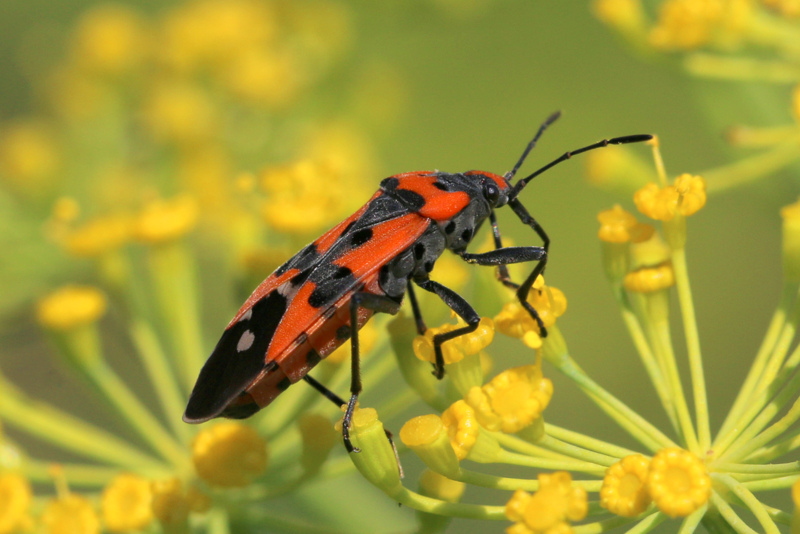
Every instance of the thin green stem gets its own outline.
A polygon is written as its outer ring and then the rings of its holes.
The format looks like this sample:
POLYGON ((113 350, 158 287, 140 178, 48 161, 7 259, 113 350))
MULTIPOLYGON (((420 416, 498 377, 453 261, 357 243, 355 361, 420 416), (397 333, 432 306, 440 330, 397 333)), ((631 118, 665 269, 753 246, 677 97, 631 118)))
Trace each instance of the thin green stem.
POLYGON ((500 432, 491 432, 492 437, 499 443, 506 448, 519 453, 531 456, 561 461, 571 461, 570 457, 565 455, 533 444, 514 435, 511 435, 500 432))
MULTIPOLYGON (((531 492, 539 490, 539 480, 531 479, 501 477, 469 470, 462 468, 460 472, 459 476, 456 480, 472 485, 507 491, 513 491, 520 489, 531 492)), ((602 485, 602 480, 573 480, 571 484, 582 488, 589 492, 599 492, 602 485)))
POLYGON ((751 528, 740 518, 729 504, 722 498, 713 491, 710 500, 712 505, 716 508, 721 516, 733 530, 739 534, 757 534, 756 531, 751 528))
MULTIPOLYGON (((751 453, 786 432, 800 417, 800 399, 797 399, 793 404, 792 408, 781 418, 752 439, 747 441, 739 448, 731 451, 731 456, 737 456, 745 458, 751 453)), ((800 379, 797 385, 800 386, 800 379)), ((796 393, 796 390, 791 393, 796 393)), ((756 423, 759 423, 757 418, 756 423)))
POLYGON ((749 490, 754 492, 761 491, 766 491, 789 488, 800 479, 800 475, 792 475, 783 477, 744 482, 741 484, 749 490))
POLYGON ((545 430, 546 434, 563 441, 619 459, 637 453, 636 451, 615 445, 609 443, 584 434, 565 429, 549 423, 545 423, 545 430))
POLYGON ((607 467, 617 462, 619 458, 599 453, 559 440, 551 435, 545 434, 537 441, 537 445, 573 458, 605 466, 607 467))
MULTIPOLYGON (((113 467, 66 462, 59 462, 59 466, 62 470, 71 487, 100 488, 104 486, 115 476, 119 474, 119 468, 113 467)), ((23 472, 30 481, 35 483, 52 484, 53 479, 52 472, 53 462, 26 458, 23 467, 23 472)))
POLYGON ((501 521, 506 520, 504 506, 489 506, 447 502, 421 495, 406 488, 401 485, 401 490, 392 495, 400 504, 407 506, 412 509, 435 514, 472 519, 491 520, 497 520, 501 521))
POLYGON ((577 471, 602 476, 605 472, 606 467, 589 462, 570 460, 567 461, 538 458, 506 451, 502 451, 496 459, 496 463, 501 463, 541 469, 556 470, 577 471))
POLYGON ((4 379, 0 378, 0 417, 4 422, 14 426, 27 433, 62 448, 108 464, 121 467, 144 475, 164 477, 173 471, 170 467, 137 449, 121 439, 80 419, 40 401, 27 397, 4 379))
POLYGON ((703 519, 705 517, 708 506, 705 505, 696 510, 684 519, 678 532, 678 534, 691 534, 695 532, 697 527, 703 519))
POLYGON ((732 407, 728 413, 718 433, 718 439, 723 438, 731 432, 732 428, 739 420, 745 410, 752 401, 755 390, 765 382, 761 380, 774 349, 783 330, 797 296, 798 284, 786 282, 783 287, 780 302, 771 320, 766 333, 752 365, 732 407))
POLYGON ((600 534, 621 526, 632 523, 636 519, 617 516, 604 520, 572 527, 572 532, 576 534, 600 534))
POLYGON ((750 474, 790 474, 800 472, 800 461, 777 464, 768 464, 764 465, 760 464, 721 462, 715 462, 713 465, 714 470, 718 472, 750 474))
POLYGON ((721 474, 717 474, 713 477, 717 482, 721 483, 731 490, 753 514, 759 522, 766 534, 779 534, 778 528, 760 501, 746 488, 728 475, 721 474))
POLYGON ((698 452, 707 451, 711 444, 711 435, 706 386, 703 368, 699 334, 690 284, 686 259, 685 248, 673 249, 672 248, 672 260, 686 343, 693 394, 697 429, 697 437, 699 444, 698 452))
POLYGON ((175 376, 172 368, 168 363, 167 357, 155 332, 149 324, 143 320, 133 318, 130 322, 130 336, 148 375, 149 379, 155 390, 164 414, 173 432, 180 437, 183 443, 188 443, 195 432, 191 427, 182 421, 180 415, 185 408, 186 398, 175 376))
POLYGON ((658 511, 656 511, 648 515, 642 519, 633 527, 627 531, 627 534, 644 534, 652 530, 664 521, 667 517, 666 515, 658 511))
POLYGON ((565 356, 558 363, 558 369, 577 384, 584 392, 596 402, 601 409, 605 412, 622 428, 649 450, 654 452, 663 448, 677 446, 674 442, 646 420, 600 386, 584 373, 572 358, 565 356))

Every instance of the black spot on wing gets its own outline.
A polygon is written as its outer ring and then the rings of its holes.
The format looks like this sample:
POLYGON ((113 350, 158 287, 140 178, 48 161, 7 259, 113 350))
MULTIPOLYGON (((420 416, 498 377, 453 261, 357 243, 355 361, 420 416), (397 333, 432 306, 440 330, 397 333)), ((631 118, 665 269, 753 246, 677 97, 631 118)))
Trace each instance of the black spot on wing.
POLYGON ((340 267, 334 272, 333 277, 335 279, 341 279, 349 276, 352 275, 352 270, 346 267, 340 267))
POLYGON ((350 243, 354 247, 358 247, 364 244, 370 240, 373 236, 373 230, 370 228, 364 228, 357 231, 352 235, 350 243))
POLYGON ((312 349, 306 355, 306 360, 308 368, 310 369, 317 365, 321 361, 321 357, 319 353, 312 349))
POLYGON ((403 189, 397 189, 392 193, 396 196, 405 204, 407 208, 413 211, 417 211, 423 208, 426 202, 424 197, 418 193, 414 191, 403 189))
POLYGON ((442 190, 443 191, 449 191, 450 189, 447 185, 439 181, 435 181, 432 185, 438 189, 442 190))
POLYGON ((282 380, 276 385, 279 391, 283 392, 284 391, 290 387, 292 383, 288 377, 287 377, 282 380))
POLYGON ((316 262, 319 255, 315 244, 314 243, 308 245, 276 270, 274 274, 277 276, 281 276, 291 269, 305 270, 316 262))
POLYGON ((320 308, 335 299, 335 293, 324 286, 317 286, 312 292, 308 299, 308 304, 315 308, 320 308))
POLYGON ((302 285, 308 278, 313 270, 313 268, 307 268, 291 278, 290 281, 291 285, 295 287, 302 285))
POLYGON ((396 189, 399 184, 399 180, 393 177, 389 177, 381 181, 380 188, 386 191, 391 191, 396 189))
POLYGON ((287 308, 287 298, 276 291, 272 291, 253 305, 251 320, 235 323, 225 331, 203 367, 191 394, 183 419, 190 423, 198 423, 222 415, 230 403, 238 397, 264 368, 265 363, 264 359, 271 340, 287 308))
POLYGON ((353 227, 358 221, 357 219, 352 221, 343 229, 343 230, 340 235, 340 237, 341 237, 347 234, 353 227))

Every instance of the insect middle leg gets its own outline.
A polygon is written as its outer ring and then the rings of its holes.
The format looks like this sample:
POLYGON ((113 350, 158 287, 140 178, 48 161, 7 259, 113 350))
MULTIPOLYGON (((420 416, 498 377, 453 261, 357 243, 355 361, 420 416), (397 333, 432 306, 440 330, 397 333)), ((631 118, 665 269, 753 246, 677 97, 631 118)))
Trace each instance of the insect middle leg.
POLYGON ((360 292, 353 295, 350 301, 351 351, 351 382, 350 391, 351 395, 342 421, 342 431, 344 443, 348 452, 360 452, 360 450, 354 447, 350 440, 350 427, 358 396, 362 390, 362 385, 360 373, 360 345, 358 331, 358 309, 362 308, 377 312, 387 313, 393 315, 397 313, 401 304, 387 296, 364 292, 360 292))
POLYGON ((509 288, 516 290, 517 298, 530 315, 537 323, 542 337, 547 337, 547 331, 537 311, 526 299, 534 282, 543 272, 547 262, 549 243, 549 238, 540 225, 530 216, 525 208, 516 199, 509 204, 523 223, 529 226, 540 236, 544 244, 540 247, 533 246, 523 247, 503 247, 501 237, 494 212, 489 213, 494 238, 495 250, 485 253, 475 254, 463 252, 459 255, 469 263, 498 267, 498 280, 509 288), (507 267, 509 264, 529 262, 534 261, 538 262, 532 271, 520 285, 511 280, 507 267))
POLYGON ((435 294, 450 308, 467 323, 466 326, 445 333, 437 334, 433 337, 433 342, 435 357, 434 374, 438 379, 442 379, 444 375, 444 360, 441 345, 447 341, 475 331, 480 321, 480 316, 464 298, 454 291, 439 283, 429 279, 415 279, 414 281, 419 287, 435 294))

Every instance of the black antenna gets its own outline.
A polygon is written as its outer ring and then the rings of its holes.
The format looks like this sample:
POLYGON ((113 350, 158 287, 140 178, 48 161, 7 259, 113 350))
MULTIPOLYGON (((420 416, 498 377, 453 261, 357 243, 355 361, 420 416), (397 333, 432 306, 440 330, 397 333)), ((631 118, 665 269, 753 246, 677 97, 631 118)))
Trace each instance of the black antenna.
MULTIPOLYGON (((651 140, 654 136, 647 134, 639 134, 606 139, 598 142, 566 153, 536 171, 530 175, 518 181, 514 186, 509 194, 509 200, 514 200, 525 186, 534 178, 558 164, 569 159, 573 156, 578 154, 611 145, 617 145, 641 142, 651 140)), ((539 134, 549 123, 545 122, 540 129, 539 134)), ((538 137, 538 133, 529 147, 534 144, 538 137)), ((527 154, 527 150, 523 157, 527 154)))
POLYGON ((547 118, 540 126, 534 137, 529 143, 518 161, 511 170, 504 175, 504 178, 510 183, 514 176, 538 141, 541 136, 548 127, 560 117, 561 113, 560 111, 556 111, 547 118))

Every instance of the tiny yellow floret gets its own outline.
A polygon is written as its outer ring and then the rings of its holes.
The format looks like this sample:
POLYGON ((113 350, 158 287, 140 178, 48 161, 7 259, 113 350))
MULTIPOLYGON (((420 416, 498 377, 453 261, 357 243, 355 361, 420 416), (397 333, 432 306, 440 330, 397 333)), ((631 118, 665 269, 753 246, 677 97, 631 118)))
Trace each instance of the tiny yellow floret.
POLYGON ((652 226, 638 222, 634 215, 627 211, 619 205, 615 205, 612 209, 602 211, 598 214, 597 218, 601 226, 598 232, 598 236, 601 241, 612 243, 638 242, 646 240, 653 234, 654 230, 652 226))
POLYGON ((199 477, 213 485, 224 487, 241 487, 247 485, 267 469, 267 442, 252 427, 233 421, 220 423, 204 429, 196 436, 192 444, 192 460, 199 477))
POLYGON ((29 510, 33 499, 32 489, 27 479, 16 473, 7 472, 0 475, 0 534, 12 534, 26 529, 30 524, 29 510))
POLYGON ((506 517, 517 523, 505 531, 510 534, 566 534, 573 531, 568 522, 578 521, 584 518, 588 511, 587 493, 583 488, 571 486, 572 479, 570 474, 562 471, 549 474, 539 474, 538 478, 540 486, 538 491, 532 495, 522 490, 518 490, 507 503, 505 511, 506 517))
POLYGON ((42 515, 41 520, 46 534, 99 534, 101 530, 98 516, 90 502, 85 498, 75 494, 69 493, 63 496, 48 502, 42 515))
POLYGON ((95 322, 105 313, 107 305, 106 297, 101 291, 93 287, 87 286, 68 285, 59 289, 42 299, 37 305, 37 318, 40 324, 46 328, 58 331, 66 331, 95 322))
POLYGON ((551 399, 553 391, 553 383, 542 375, 541 367, 537 365, 526 365, 505 370, 482 387, 473 387, 465 399, 475 411, 476 417, 484 428, 494 431, 501 430, 506 433, 515 433, 530 425, 539 418, 551 399))
POLYGON ((132 237, 133 223, 131 217, 123 214, 115 214, 92 219, 77 227, 69 230, 64 237, 63 245, 67 252, 77 257, 95 257, 116 249, 123 245, 132 237))
MULTIPOLYGON (((491 318, 483 317, 480 321, 475 331, 444 342, 441 347, 445 364, 450 364, 460 361, 466 356, 477 354, 492 342, 494 335, 494 323, 491 318)), ((429 328, 424 335, 415 337, 412 345, 415 355, 421 360, 435 363, 434 336, 467 326, 460 318, 456 324, 446 324, 440 327, 429 328)))
POLYGON ((168 200, 158 199, 146 205, 137 219, 135 225, 135 234, 138 239, 144 242, 153 244, 171 241, 183 236, 194 228, 198 215, 198 205, 194 198, 187 195, 181 195, 168 200))
POLYGON ((633 517, 642 513, 649 505, 651 501, 646 484, 650 460, 642 455, 636 454, 625 457, 607 469, 600 492, 600 503, 602 507, 617 515, 625 517, 633 517))
POLYGON ((107 485, 102 494, 101 507, 105 528, 111 532, 125 532, 133 530, 140 530, 148 526, 154 519, 152 508, 153 495, 151 482, 137 475, 125 473, 117 476, 107 485))
POLYGON ((153 482, 151 487, 152 491, 152 508, 153 514, 163 525, 178 525, 186 522, 191 508, 190 502, 183 488, 181 481, 176 477, 172 478, 153 482))
POLYGON ((660 510, 671 517, 685 517, 705 504, 711 496, 711 479, 705 465, 697 456, 686 450, 678 448, 666 448, 658 452, 651 460, 647 481, 648 492, 653 501, 660 510))
POLYGON ((441 414, 441 420, 447 429, 451 444, 459 460, 465 459, 477 441, 480 427, 473 408, 467 404, 464 400, 459 400, 454 403, 446 410, 441 414))
MULTIPOLYGON (((521 304, 515 300, 505 304, 498 315, 494 319, 495 326, 498 331, 508 336, 521 339, 533 349, 541 347, 541 340, 538 336, 539 331, 538 324, 521 304)), ((567 308, 567 299, 562 291, 554 287, 544 285, 543 278, 540 277, 541 283, 537 282, 533 287, 528 297, 528 301, 536 311, 546 328, 553 326, 556 322, 557 318, 564 314, 567 308)))
POLYGON ((667 221, 671 220, 678 214, 685 216, 689 216, 695 213, 705 205, 707 197, 705 180, 700 177, 687 174, 681 174, 672 185, 661 188, 653 183, 648 184, 634 194, 634 201, 639 211, 649 217, 656 220, 667 221))
POLYGON ((630 272, 625 276, 623 284, 628 291, 642 293, 649 293, 669 288, 675 284, 674 273, 671 264, 666 263, 661 265, 653 267, 645 267, 630 272))
POLYGON ((144 23, 136 12, 126 5, 108 3, 97 6, 85 13, 79 22, 72 42, 72 52, 75 63, 88 71, 105 74, 115 74, 127 71, 139 65, 144 58, 149 47, 149 36, 144 23))

